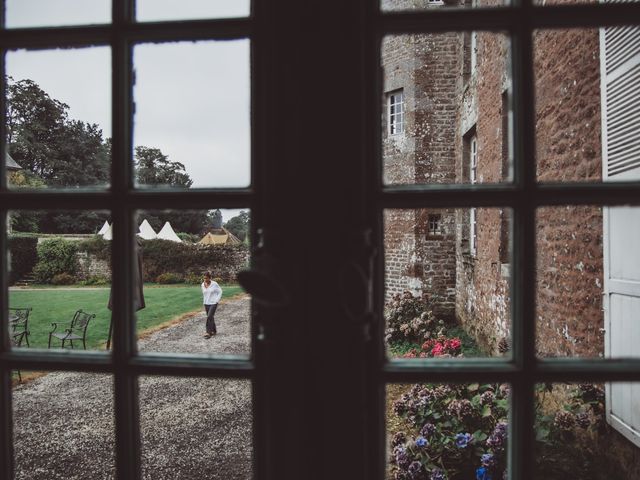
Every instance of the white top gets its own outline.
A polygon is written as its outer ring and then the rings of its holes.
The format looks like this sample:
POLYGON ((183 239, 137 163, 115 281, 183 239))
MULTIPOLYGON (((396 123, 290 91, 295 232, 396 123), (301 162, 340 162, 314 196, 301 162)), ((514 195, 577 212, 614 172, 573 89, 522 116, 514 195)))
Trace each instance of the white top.
POLYGON ((211 305, 216 304, 220 301, 222 294, 222 290, 220 286, 216 282, 212 280, 209 287, 205 287, 204 281, 201 285, 203 296, 203 304, 207 305, 211 305))
POLYGON ((145 218, 139 227, 139 231, 138 235, 144 239, 148 240, 153 239, 154 239, 158 236, 146 219, 145 218))

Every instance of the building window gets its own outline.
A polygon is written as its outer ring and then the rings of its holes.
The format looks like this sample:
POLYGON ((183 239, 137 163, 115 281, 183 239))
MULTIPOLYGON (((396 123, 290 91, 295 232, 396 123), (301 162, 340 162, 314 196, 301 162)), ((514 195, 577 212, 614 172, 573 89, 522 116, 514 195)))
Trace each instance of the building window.
MULTIPOLYGON (((477 183, 477 165, 478 155, 477 138, 475 134, 469 139, 469 180, 472 185, 477 183)), ((475 256, 477 252, 477 210, 475 207, 470 209, 469 220, 469 253, 473 256, 475 256)))
POLYGON ((404 99, 403 90, 398 90, 388 94, 387 98, 388 112, 388 131, 390 135, 400 134, 404 132, 404 99))
POLYGON ((442 225, 442 214, 428 214, 428 236, 435 236, 443 234, 442 225))

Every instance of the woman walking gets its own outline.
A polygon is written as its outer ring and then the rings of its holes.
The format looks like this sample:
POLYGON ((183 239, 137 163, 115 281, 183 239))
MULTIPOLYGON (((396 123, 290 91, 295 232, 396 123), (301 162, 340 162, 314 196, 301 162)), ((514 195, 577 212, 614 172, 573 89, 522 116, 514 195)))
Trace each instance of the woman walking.
POLYGON ((203 302, 206 314, 207 314, 206 327, 206 332, 203 338, 211 338, 211 336, 218 334, 214 318, 215 313, 222 294, 222 290, 218 283, 212 280, 210 272, 205 272, 204 276, 204 280, 202 284, 203 302))

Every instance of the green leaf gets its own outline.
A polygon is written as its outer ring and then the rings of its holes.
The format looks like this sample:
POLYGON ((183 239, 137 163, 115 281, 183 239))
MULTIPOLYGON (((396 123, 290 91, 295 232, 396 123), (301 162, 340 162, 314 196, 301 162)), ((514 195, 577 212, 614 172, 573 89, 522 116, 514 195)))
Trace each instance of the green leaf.
POLYGON ((474 384, 470 384, 467 388, 469 392, 473 392, 477 391, 479 387, 479 383, 472 383, 474 384))
POLYGON ((491 416, 492 412, 490 405, 485 405, 482 410, 481 415, 483 418, 491 416))

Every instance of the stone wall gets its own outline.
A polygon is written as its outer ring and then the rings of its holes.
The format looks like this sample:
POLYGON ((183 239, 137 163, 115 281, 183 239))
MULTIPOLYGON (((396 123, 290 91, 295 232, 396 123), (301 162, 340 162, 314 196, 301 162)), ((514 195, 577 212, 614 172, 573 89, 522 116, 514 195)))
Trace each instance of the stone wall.
MULTIPOLYGON (((388 36, 382 42, 383 88, 382 148, 384 168, 384 183, 389 184, 455 183, 455 143, 456 91, 461 58, 459 52, 460 45, 458 32, 457 33, 388 36), (404 134, 389 135, 387 120, 387 93, 399 90, 403 90, 405 111, 404 134)), ((394 293, 410 290, 417 294, 426 293, 438 299, 436 312, 443 317, 454 317, 455 307, 455 218, 453 210, 418 209, 409 211, 385 211, 385 283, 387 300, 394 293), (441 214, 442 234, 429 236, 425 225, 429 214, 441 214)), ((396 2, 388 3, 395 8, 424 8, 427 2, 396 2)))
POLYGON ((78 251, 76 255, 78 262, 78 268, 76 274, 76 278, 79 280, 86 280, 92 277, 99 277, 111 280, 111 270, 109 262, 98 257, 94 254, 88 252, 78 251))

